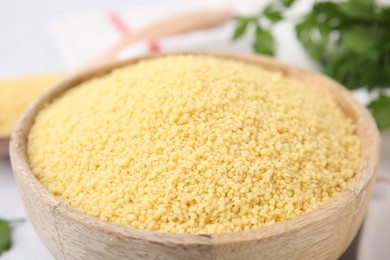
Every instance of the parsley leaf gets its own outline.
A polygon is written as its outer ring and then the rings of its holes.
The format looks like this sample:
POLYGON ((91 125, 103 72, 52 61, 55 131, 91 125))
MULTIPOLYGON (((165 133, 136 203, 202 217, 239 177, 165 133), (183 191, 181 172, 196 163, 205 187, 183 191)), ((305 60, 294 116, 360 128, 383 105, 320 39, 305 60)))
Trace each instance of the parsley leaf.
POLYGON ((258 25, 257 25, 256 29, 255 40, 253 44, 253 49, 255 52, 264 54, 269 55, 273 55, 274 53, 274 40, 272 35, 270 31, 265 29, 258 25))
POLYGON ((303 21, 296 25, 295 29, 297 37, 305 48, 311 58, 318 61, 324 61, 328 55, 329 43, 331 29, 324 24, 320 21, 318 21, 315 14, 308 14, 303 21))
POLYGON ((376 99, 371 102, 367 107, 371 110, 372 114, 376 120, 379 129, 385 129, 390 127, 390 96, 387 96, 382 94, 376 99))
POLYGON ((283 6, 288 7, 292 6, 294 4, 295 0, 282 0, 282 2, 283 6))
POLYGON ((264 17, 266 17, 272 23, 276 23, 282 20, 283 18, 282 13, 281 15, 281 10, 279 10, 279 7, 275 5, 269 5, 264 9, 263 13, 264 17))
POLYGON ((232 37, 233 40, 236 40, 242 37, 246 31, 248 27, 249 24, 251 23, 252 19, 251 17, 237 17, 235 18, 236 22, 236 25, 234 33, 232 37))
POLYGON ((24 219, 8 220, 0 219, 0 255, 4 252, 10 249, 12 245, 11 232, 11 225, 14 224, 22 222, 24 222, 24 219))
POLYGON ((11 241, 11 235, 10 224, 8 221, 0 219, 0 256, 4 251, 9 250, 12 244, 11 241))

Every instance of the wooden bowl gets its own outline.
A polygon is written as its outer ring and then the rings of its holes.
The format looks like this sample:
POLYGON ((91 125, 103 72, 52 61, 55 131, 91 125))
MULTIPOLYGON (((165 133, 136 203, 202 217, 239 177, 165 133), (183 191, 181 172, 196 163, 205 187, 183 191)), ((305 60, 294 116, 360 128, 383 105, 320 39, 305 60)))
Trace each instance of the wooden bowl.
POLYGON ((0 157, 4 156, 8 156, 9 144, 9 136, 1 136, 0 134, 0 157))
POLYGON ((37 114, 46 104, 69 89, 88 79, 108 73, 113 69, 124 65, 133 64, 140 60, 158 56, 162 54, 139 58, 116 63, 74 76, 60 83, 39 97, 24 113, 18 123, 11 137, 10 150, 12 165, 20 193, 30 220, 39 235, 52 254, 58 259, 118 259, 122 258, 133 259, 143 258, 158 259, 331 259, 337 259, 349 245, 362 223, 373 189, 378 161, 379 137, 375 122, 367 110, 363 107, 339 84, 322 75, 287 65, 266 57, 234 54, 207 53, 214 56, 242 61, 259 65, 273 71, 279 71, 290 77, 303 82, 335 100, 345 112, 353 119, 357 126, 357 133, 362 143, 362 150, 360 168, 356 175, 347 188, 317 209, 288 221, 253 230, 222 234, 208 235, 175 234, 135 229, 106 222, 81 212, 62 201, 46 190, 34 176, 31 171, 26 153, 26 138, 37 114))

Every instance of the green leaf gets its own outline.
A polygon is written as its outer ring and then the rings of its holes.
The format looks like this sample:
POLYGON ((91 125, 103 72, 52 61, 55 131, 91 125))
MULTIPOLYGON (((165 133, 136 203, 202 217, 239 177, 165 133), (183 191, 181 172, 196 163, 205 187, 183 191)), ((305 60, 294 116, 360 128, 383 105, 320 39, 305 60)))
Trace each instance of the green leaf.
POLYGON ((370 0, 350 0, 336 5, 337 9, 346 16, 352 19, 357 19, 361 20, 370 21, 372 18, 374 14, 374 8, 375 4, 374 1, 370 0))
POLYGON ((293 5, 295 1, 296 0, 282 0, 282 3, 284 7, 289 7, 293 5))
POLYGON ((384 28, 369 27, 361 24, 347 27, 341 31, 341 38, 336 50, 329 54, 323 63, 325 71, 328 75, 341 83, 350 89, 365 87, 371 90, 375 88, 386 88, 390 87, 390 44, 386 42, 388 31, 384 28))
POLYGON ((11 225, 14 224, 20 223, 25 221, 24 219, 20 219, 8 220, 0 219, 0 255, 5 251, 6 251, 11 248, 12 244, 11 235, 11 225))
POLYGON ((378 79, 378 86, 376 87, 386 88, 390 88, 390 43, 388 43, 388 49, 385 50, 380 57, 380 63, 379 61, 380 70, 379 68, 380 75, 378 79))
POLYGON ((0 219, 0 256, 4 251, 9 250, 12 244, 11 241, 11 237, 10 222, 5 220, 0 219))
POLYGON ((371 111, 377 123, 379 129, 382 130, 390 128, 390 96, 387 96, 382 94, 376 99, 371 102, 368 106, 368 107, 371 111))
POLYGON ((274 40, 273 36, 270 31, 265 29, 258 25, 256 28, 255 39, 253 46, 253 50, 257 53, 259 53, 267 55, 274 55, 274 40))
MULTIPOLYGON (((350 89, 354 89, 364 87, 371 89, 378 87, 390 87, 390 46, 387 39, 390 39, 389 26, 382 24, 371 22, 367 22, 366 18, 359 18, 355 13, 353 17, 348 13, 340 10, 340 5, 345 3, 320 2, 314 5, 312 12, 305 16, 296 26, 296 34, 301 43, 304 47, 311 58, 321 64, 328 75, 341 83, 350 89)), ((347 4, 365 6, 369 13, 371 7, 370 1, 360 0, 351 0, 347 4), (359 1, 363 3, 355 3, 359 1)))
POLYGON ((377 10, 377 14, 375 16, 376 19, 375 20, 376 22, 389 26, 390 24, 390 6, 385 6, 387 7, 382 7, 381 9, 377 10))
POLYGON ((361 6, 365 6, 366 8, 370 8, 374 6, 375 2, 375 0, 350 0, 351 3, 356 4, 361 6))
POLYGON ((281 10, 278 10, 277 6, 274 4, 270 4, 265 8, 263 12, 263 16, 267 18, 269 20, 274 24, 282 20, 283 18, 282 13, 281 15, 281 10))
POLYGON ((235 18, 236 22, 236 26, 232 37, 233 40, 236 40, 242 37, 246 31, 249 25, 253 19, 252 17, 237 17, 235 18))
POLYGON ((341 38, 346 47, 355 52, 359 53, 372 50, 374 48, 380 48, 382 40, 382 32, 376 28, 360 25, 356 25, 342 31, 341 38))
POLYGON ((313 13, 306 16, 300 23, 296 25, 295 30, 298 38, 305 48, 309 55, 312 59, 320 62, 324 60, 328 54, 329 48, 331 45, 329 41, 332 30, 324 23, 317 21, 316 15, 317 14, 313 13))
POLYGON ((380 74, 382 69, 378 68, 380 61, 380 57, 374 49, 363 53, 357 54, 344 46, 342 44, 336 51, 328 56, 325 63, 325 70, 326 74, 341 83, 349 89, 355 89, 363 87, 367 87, 370 88, 377 85, 381 79, 380 74))

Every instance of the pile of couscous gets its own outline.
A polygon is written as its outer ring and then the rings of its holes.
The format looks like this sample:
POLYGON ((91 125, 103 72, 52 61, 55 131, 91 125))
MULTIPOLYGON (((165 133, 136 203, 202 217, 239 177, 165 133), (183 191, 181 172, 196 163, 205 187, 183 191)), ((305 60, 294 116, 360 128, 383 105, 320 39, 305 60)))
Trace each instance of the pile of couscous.
POLYGON ((360 152, 360 143, 353 123, 333 101, 301 83, 254 65, 201 55, 172 55, 147 60, 115 70, 107 75, 86 82, 68 91, 40 111, 28 137, 28 155, 33 173, 48 190, 75 208, 104 220, 141 229, 180 233, 211 234, 253 229, 299 216, 316 208, 346 187, 358 168, 360 152))
POLYGON ((44 90, 54 83, 60 80, 64 77, 64 74, 56 73, 50 74, 41 74, 0 80, 0 136, 6 136, 10 134, 17 120, 20 115, 30 102, 44 90))

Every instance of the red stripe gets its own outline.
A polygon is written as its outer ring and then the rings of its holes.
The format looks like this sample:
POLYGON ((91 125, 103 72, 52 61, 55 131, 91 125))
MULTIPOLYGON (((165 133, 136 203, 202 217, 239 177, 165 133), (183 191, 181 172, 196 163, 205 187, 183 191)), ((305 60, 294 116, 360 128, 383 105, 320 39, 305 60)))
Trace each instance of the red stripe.
MULTIPOLYGON (((125 36, 131 32, 131 30, 130 29, 118 14, 114 12, 110 12, 108 15, 109 20, 110 22, 117 31, 123 36, 125 36)), ((154 53, 155 53, 160 51, 160 46, 157 40, 151 40, 148 42, 148 46, 149 52, 154 53)))
POLYGON ((149 50, 151 53, 155 53, 160 51, 160 47, 158 42, 155 40, 150 40, 149 43, 149 50))
POLYGON ((383 176, 377 176, 376 181, 378 182, 376 183, 381 183, 390 185, 390 178, 383 176))
POLYGON ((118 14, 114 12, 110 12, 108 15, 109 20, 113 26, 123 37, 132 31, 130 29, 118 14))

